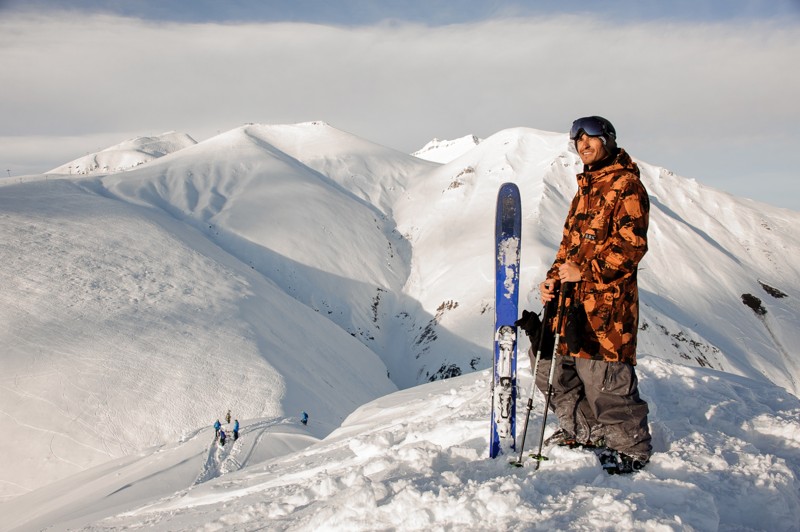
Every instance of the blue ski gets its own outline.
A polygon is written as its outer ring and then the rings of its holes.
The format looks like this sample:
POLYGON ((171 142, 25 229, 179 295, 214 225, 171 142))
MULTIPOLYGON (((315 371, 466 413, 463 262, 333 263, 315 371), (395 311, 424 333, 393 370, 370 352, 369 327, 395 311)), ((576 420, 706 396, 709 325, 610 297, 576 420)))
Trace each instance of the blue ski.
POLYGON ((496 239, 496 285, 493 374, 492 381, 492 403, 490 445, 490 457, 492 458, 515 449, 517 378, 517 337, 515 323, 518 317, 519 279, 521 232, 521 205, 519 189, 514 183, 504 183, 500 188, 497 200, 495 241, 496 239))

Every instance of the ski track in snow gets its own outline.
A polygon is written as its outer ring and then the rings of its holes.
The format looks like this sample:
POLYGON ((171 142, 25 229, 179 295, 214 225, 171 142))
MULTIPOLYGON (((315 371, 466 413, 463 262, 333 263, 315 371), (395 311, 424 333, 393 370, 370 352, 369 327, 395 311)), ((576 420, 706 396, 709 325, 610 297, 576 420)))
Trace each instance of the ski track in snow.
POLYGON ((283 424, 291 424, 289 419, 281 420, 267 420, 250 423, 246 426, 240 426, 239 437, 235 442, 233 436, 233 423, 223 423, 221 428, 226 432, 226 442, 225 446, 220 446, 217 439, 209 446, 205 463, 202 471, 193 485, 201 484, 231 472, 241 469, 243 465, 249 463, 253 450, 261 445, 264 438, 269 435, 269 429, 283 424), (249 452, 240 457, 243 451, 243 441, 252 440, 248 445, 249 452))

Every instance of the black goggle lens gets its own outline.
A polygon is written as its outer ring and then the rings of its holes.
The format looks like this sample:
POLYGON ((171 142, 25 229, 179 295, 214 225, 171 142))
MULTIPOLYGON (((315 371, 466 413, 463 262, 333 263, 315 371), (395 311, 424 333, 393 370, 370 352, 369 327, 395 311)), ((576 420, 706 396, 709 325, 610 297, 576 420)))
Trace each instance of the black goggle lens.
POLYGON ((594 117, 586 117, 575 120, 572 125, 570 132, 570 139, 574 141, 580 137, 581 132, 587 133, 586 135, 594 137, 603 136, 606 132, 606 128, 604 123, 594 117))

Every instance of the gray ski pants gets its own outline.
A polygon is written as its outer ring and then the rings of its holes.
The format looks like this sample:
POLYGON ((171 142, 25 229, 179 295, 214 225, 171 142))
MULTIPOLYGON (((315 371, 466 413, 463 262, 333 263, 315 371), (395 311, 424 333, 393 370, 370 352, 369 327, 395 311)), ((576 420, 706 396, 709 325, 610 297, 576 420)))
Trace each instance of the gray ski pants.
MULTIPOLYGON (((647 403, 641 399, 638 390, 638 379, 633 365, 556 355, 553 382, 553 394, 551 398, 551 407, 558 417, 561 428, 575 436, 578 442, 598 441, 603 436, 608 447, 641 460, 649 459, 652 449, 647 417, 649 411, 647 403)), ((551 360, 540 360, 536 378, 536 387, 546 395, 551 360)))

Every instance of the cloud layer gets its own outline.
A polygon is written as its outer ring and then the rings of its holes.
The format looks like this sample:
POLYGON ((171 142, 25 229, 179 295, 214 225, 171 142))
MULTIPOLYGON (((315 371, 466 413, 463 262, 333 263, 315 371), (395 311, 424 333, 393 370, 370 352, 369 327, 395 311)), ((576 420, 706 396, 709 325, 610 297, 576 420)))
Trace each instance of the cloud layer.
POLYGON ((594 17, 561 16, 507 19, 432 27, 407 22, 351 27, 293 23, 216 24, 157 23, 113 16, 62 13, 58 16, 12 15, 0 20, 0 63, 4 96, 0 101, 0 162, 14 174, 44 171, 79 156, 135 136, 179 130, 199 140, 247 122, 284 123, 318 120, 403 151, 414 151, 433 137, 488 136, 502 129, 520 125, 565 132, 575 117, 598 113, 611 119, 618 128, 620 143, 636 156, 724 190, 800 210, 800 194, 792 167, 781 154, 800 139, 800 107, 793 102, 800 89, 800 75, 793 66, 800 54, 797 27, 762 21, 707 24, 676 22, 620 22, 594 17))

